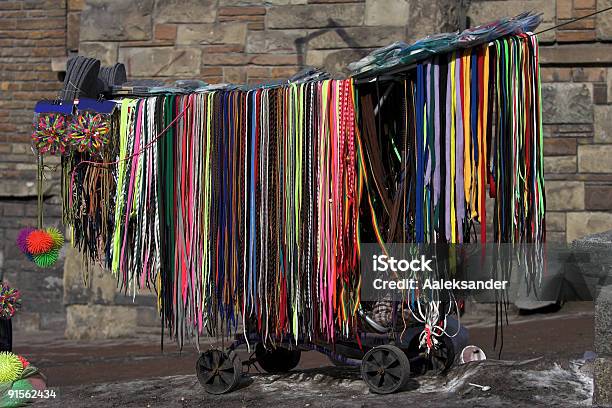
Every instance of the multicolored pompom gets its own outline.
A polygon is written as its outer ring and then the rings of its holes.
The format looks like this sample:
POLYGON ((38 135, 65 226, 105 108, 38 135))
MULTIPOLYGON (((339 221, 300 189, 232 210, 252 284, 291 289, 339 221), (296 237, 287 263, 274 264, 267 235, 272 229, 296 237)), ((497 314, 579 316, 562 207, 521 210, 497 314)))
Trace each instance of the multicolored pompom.
POLYGON ((108 122, 103 115, 98 113, 85 112, 80 114, 71 121, 68 131, 68 138, 70 145, 80 152, 87 152, 91 154, 99 153, 103 146, 108 144, 110 140, 110 127, 108 122))
POLYGON ((23 371, 23 365, 19 358, 16 354, 9 352, 0 352, 0 382, 12 382, 17 380, 21 375, 23 371))
POLYGON ((45 229, 26 228, 22 229, 18 235, 16 242, 20 250, 32 261, 36 263, 39 267, 46 268, 53 266, 57 261, 59 257, 59 253, 65 242, 63 234, 56 228, 52 227, 45 229))
POLYGON ((35 124, 34 131, 32 134, 33 143, 39 154, 46 154, 48 153, 52 155, 59 153, 63 155, 67 152, 68 142, 68 136, 67 132, 66 119, 64 115, 53 113, 41 115, 35 124))
POLYGON ((19 290, 12 288, 5 283, 0 286, 0 318, 8 319, 12 318, 15 313, 21 306, 21 294, 19 290))

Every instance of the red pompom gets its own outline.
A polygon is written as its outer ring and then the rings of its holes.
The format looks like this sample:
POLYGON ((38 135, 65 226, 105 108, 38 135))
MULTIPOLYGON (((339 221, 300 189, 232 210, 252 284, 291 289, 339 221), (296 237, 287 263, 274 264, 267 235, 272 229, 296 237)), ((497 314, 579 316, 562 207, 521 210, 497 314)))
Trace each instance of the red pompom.
POLYGON ((28 252, 35 255, 47 253, 53 248, 54 244, 53 237, 49 233, 44 230, 37 230, 30 233, 27 238, 27 246, 28 252))

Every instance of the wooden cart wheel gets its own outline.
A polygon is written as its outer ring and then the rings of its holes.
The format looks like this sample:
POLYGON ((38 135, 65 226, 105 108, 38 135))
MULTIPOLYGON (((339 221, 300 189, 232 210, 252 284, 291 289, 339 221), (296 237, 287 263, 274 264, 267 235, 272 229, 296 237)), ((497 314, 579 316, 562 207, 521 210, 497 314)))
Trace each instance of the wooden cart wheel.
POLYGON ((196 364, 196 373, 199 381, 207 393, 214 394, 221 394, 229 392, 238 385, 242 371, 242 364, 239 357, 232 351, 228 353, 214 349, 205 352, 201 354, 196 364))
POLYGON ((361 367, 361 374, 363 379, 369 387, 372 392, 380 394, 389 394, 397 391, 403 388, 407 384, 410 377, 410 364, 408 359, 404 352, 396 346, 390 345, 381 345, 370 350, 363 356, 361 367))
POLYGON ((264 370, 268 373, 284 373, 289 371, 297 366, 301 357, 301 350, 290 350, 283 347, 279 347, 266 349, 262 343, 257 343, 255 350, 255 355, 258 363, 261 367, 264 370))

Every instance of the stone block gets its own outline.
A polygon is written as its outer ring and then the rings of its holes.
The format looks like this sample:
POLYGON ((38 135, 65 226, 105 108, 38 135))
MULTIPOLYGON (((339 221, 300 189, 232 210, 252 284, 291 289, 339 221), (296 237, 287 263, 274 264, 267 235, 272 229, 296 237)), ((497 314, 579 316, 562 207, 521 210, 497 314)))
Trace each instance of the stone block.
POLYGON ((578 168, 580 173, 612 173, 612 145, 580 145, 578 148, 578 168))
POLYGON ((608 100, 607 91, 608 91, 606 83, 597 83, 593 85, 593 100, 596 105, 603 105, 607 104, 607 98, 608 100))
POLYGON ((570 156, 556 156, 544 157, 544 172, 547 173, 561 174, 564 173, 575 173, 577 168, 576 164, 577 160, 575 155, 570 156))
MULTIPOLYGON (((612 13, 608 12, 604 12, 597 15, 597 29, 596 31, 597 35, 597 39, 601 41, 607 41, 612 40, 612 13)), ((612 0, 597 0, 597 10, 600 11, 607 8, 612 7, 612 0)))
POLYGON ((612 63, 612 53, 609 53, 609 45, 605 44, 570 44, 556 47, 544 47, 540 48, 540 63, 544 65, 557 65, 572 66, 593 64, 606 65, 612 63))
POLYGON ((331 28, 321 35, 312 38, 307 44, 307 49, 328 49, 351 48, 364 48, 385 46, 395 41, 404 39, 405 35, 405 31, 404 27, 348 27, 346 28, 331 28))
POLYGON ((154 30, 154 36, 155 40, 167 40, 172 41, 176 39, 177 35, 177 26, 174 24, 156 24, 154 30))
POLYGON ((572 0, 557 0, 556 5, 556 15, 558 19, 571 19, 572 17, 572 9, 573 7, 572 0))
POLYGON ((595 40, 596 36, 594 31, 588 30, 564 30, 556 32, 556 38, 559 43, 565 42, 589 42, 595 40))
POLYGON ((297 55, 292 55, 286 54, 284 55, 256 55, 249 59, 251 64, 258 65, 274 66, 287 65, 297 65, 298 59, 297 55))
POLYGON ((134 76, 143 77, 168 76, 177 76, 198 75, 200 71, 201 54, 201 50, 193 48, 185 48, 177 49, 169 47, 152 47, 148 48, 132 47, 130 48, 121 48, 119 52, 119 61, 125 63, 127 70, 128 77, 134 76))
POLYGON ((592 123, 593 119, 593 107, 591 94, 592 84, 560 83, 547 83, 542 85, 543 121, 546 124, 577 123, 592 123))
POLYGON ((80 41, 121 41, 148 40, 152 38, 152 15, 154 8, 154 0, 136 0, 132 1, 116 0, 88 0, 81 14, 80 41))
POLYGON ((96 264, 95 266, 91 266, 90 273, 90 291, 91 295, 89 303, 100 304, 112 304, 114 301, 116 292, 118 292, 117 285, 117 280, 110 271, 106 270, 96 264))
POLYGON ((77 12, 71 12, 67 13, 66 30, 66 48, 73 51, 78 50, 79 46, 80 17, 81 13, 77 12))
POLYGON ((115 64, 118 59, 118 43, 114 42, 81 42, 79 46, 79 54, 85 56, 95 58, 100 60, 102 66, 110 66, 115 64))
POLYGON ((223 66, 228 65, 244 65, 248 64, 252 60, 249 56, 242 53, 204 53, 202 63, 206 65, 212 65, 216 66, 219 65, 223 66))
POLYGON ((602 212, 567 212, 567 242, 571 242, 576 239, 581 238, 587 235, 604 232, 612 229, 612 213, 602 212))
POLYGON ((365 4, 330 4, 279 6, 269 8, 266 17, 267 27, 272 29, 301 27, 306 28, 338 27, 345 26, 358 26, 363 24, 364 18, 365 4))
POLYGON ((584 208, 584 183, 576 181, 548 181, 546 184, 546 209, 549 211, 580 210, 584 208))
POLYGON ((65 337, 69 339, 81 340, 102 339, 125 337, 132 336, 137 325, 138 317, 137 309, 133 307, 121 306, 85 305, 71 305, 66 307, 66 322, 65 337))
POLYGON ((64 263, 63 284, 63 301, 65 305, 78 304, 85 304, 89 301, 91 294, 91 289, 85 286, 83 276, 83 271, 84 269, 82 255, 69 243, 66 247, 66 255, 64 263))
POLYGON ((546 138, 544 142, 544 155, 549 156, 556 156, 575 155, 577 150, 577 143, 575 138, 546 138))
POLYGON ((248 53, 253 53, 257 54, 262 53, 296 53, 296 42, 305 39, 308 35, 308 30, 295 30, 287 29, 285 30, 271 30, 256 32, 250 32, 247 38, 247 42, 246 49, 248 53))
POLYGON ((407 0, 366 0, 365 13, 365 24, 372 26, 401 26, 403 27, 409 24, 410 20, 410 10, 411 2, 407 0))
POLYGON ((612 186, 608 185, 585 185, 585 208, 588 210, 612 210, 612 186))
POLYGON ((594 143, 612 143, 612 105, 605 105, 601 106, 594 106, 594 143))
POLYGON ((176 43, 180 45, 189 44, 203 44, 207 45, 214 44, 245 44, 247 35, 247 25, 244 23, 224 23, 220 24, 200 24, 180 25, 177 32, 176 43))
POLYGON ((160 318, 156 308, 152 307, 137 307, 137 322, 138 326, 145 327, 160 327, 160 318))
POLYGON ((612 358, 597 358, 594 365, 593 380, 594 384, 593 393, 593 406, 607 407, 612 406, 612 358))
POLYGON ((574 8, 579 10, 586 9, 590 11, 591 11, 595 8, 597 0, 574 0, 574 8))
POLYGON ((232 83, 242 83, 246 82, 247 77, 246 75, 246 71, 244 67, 224 67, 223 70, 223 77, 225 82, 232 83))
POLYGON ((71 11, 80 11, 84 8, 85 0, 68 0, 67 2, 68 10, 71 11))
MULTIPOLYGON (((604 357, 612 358, 612 285, 602 287, 595 300, 594 333, 594 344, 595 352, 604 357)), ((612 264, 609 268, 612 274, 612 264)))
MULTIPOLYGON (((36 197, 37 194, 36 189, 36 183, 33 181, 11 180, 2 179, 0 182, 0 197, 6 198, 13 197, 36 197)), ((50 189, 46 189, 45 193, 49 193, 50 189)))
POLYGON ((594 128, 592 123, 577 124, 575 123, 562 123, 557 126, 558 137, 592 137, 593 135, 594 128))
POLYGON ((547 232, 550 231, 554 231, 558 232, 566 230, 566 214, 562 212, 546 212, 546 228, 547 232))
POLYGON ((157 0, 157 4, 155 16, 156 23, 211 23, 216 20, 217 8, 217 2, 214 0, 157 0))
MULTIPOLYGON (((270 74, 271 78, 277 79, 281 79, 291 77, 297 73, 299 68, 295 67, 272 67, 270 70, 270 74)), ((267 75, 263 74, 265 75, 253 75, 253 77, 264 77, 267 75)))
POLYGON ((246 6, 241 6, 235 7, 229 6, 227 7, 220 7, 218 10, 218 16, 237 16, 258 15, 266 15, 266 7, 246 6))

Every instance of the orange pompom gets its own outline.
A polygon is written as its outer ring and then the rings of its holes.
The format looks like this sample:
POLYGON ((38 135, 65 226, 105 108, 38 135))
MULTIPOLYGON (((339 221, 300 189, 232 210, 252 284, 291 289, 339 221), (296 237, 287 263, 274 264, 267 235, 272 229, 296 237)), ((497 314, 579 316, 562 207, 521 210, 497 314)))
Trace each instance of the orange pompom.
POLYGON ((35 230, 28 235, 27 240, 27 246, 28 252, 34 255, 44 254, 48 252, 53 248, 54 244, 53 237, 49 233, 44 230, 35 230))

